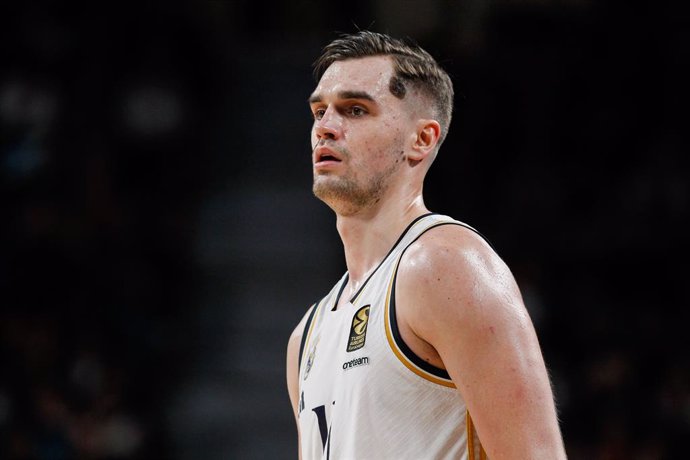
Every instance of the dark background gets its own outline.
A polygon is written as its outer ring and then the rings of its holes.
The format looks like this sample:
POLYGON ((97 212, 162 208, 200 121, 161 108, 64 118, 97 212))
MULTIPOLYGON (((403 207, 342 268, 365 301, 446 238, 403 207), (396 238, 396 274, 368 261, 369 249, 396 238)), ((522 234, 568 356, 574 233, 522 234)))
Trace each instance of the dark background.
POLYGON ((687 73, 689 16, 677 6, 661 3, 646 6, 612 1, 309 1, 263 1, 112 4, 68 9, 57 2, 0 8, 0 459, 171 459, 296 458, 295 427, 284 382, 284 353, 288 335, 309 305, 325 293, 344 271, 342 252, 331 211, 311 196, 308 96, 314 86, 310 64, 335 33, 365 28, 413 38, 438 58, 453 77, 457 93, 455 117, 447 140, 428 178, 425 194, 429 208, 470 223, 485 234, 512 268, 535 322, 556 391, 566 446, 571 459, 683 459, 690 427, 687 266, 688 205, 687 73))

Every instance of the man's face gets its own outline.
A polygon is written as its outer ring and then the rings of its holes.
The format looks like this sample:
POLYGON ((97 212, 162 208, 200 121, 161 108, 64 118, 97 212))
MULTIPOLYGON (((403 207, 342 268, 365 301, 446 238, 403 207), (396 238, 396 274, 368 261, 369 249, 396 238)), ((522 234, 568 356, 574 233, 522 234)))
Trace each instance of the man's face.
POLYGON ((410 111, 406 109, 406 101, 397 98, 390 93, 389 84, 394 73, 390 57, 376 56, 335 62, 327 69, 309 100, 314 119, 311 136, 314 183, 313 188, 314 194, 339 212, 345 214, 352 213, 379 201, 392 182, 395 172, 404 165, 405 142, 411 133, 414 125, 410 111))

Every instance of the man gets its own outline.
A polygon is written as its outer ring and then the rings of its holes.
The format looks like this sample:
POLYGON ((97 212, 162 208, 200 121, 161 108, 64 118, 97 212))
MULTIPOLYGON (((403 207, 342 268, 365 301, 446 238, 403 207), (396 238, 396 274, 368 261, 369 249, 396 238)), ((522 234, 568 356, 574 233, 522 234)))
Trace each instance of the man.
POLYGON ((312 130, 314 194, 335 211, 348 271, 327 296, 309 309, 289 340, 287 362, 288 387, 298 427, 299 449, 301 458, 360 459, 561 459, 565 457, 550 385, 536 335, 511 272, 482 237, 470 227, 448 217, 428 212, 422 197, 423 180, 447 132, 452 112, 453 91, 450 78, 423 49, 383 35, 365 31, 339 38, 327 46, 315 66, 318 85, 308 101, 315 119, 312 130))

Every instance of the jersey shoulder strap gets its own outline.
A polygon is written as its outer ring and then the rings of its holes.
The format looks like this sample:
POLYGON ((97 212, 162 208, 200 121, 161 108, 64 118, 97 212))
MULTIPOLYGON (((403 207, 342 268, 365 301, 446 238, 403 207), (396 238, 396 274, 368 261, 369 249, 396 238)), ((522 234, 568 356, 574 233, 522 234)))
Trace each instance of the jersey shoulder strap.
POLYGON ((299 372, 301 365, 304 348, 306 341, 309 329, 314 317, 317 307, 318 303, 314 303, 311 307, 311 311, 310 311, 302 333, 300 344, 298 359, 298 372, 299 372))

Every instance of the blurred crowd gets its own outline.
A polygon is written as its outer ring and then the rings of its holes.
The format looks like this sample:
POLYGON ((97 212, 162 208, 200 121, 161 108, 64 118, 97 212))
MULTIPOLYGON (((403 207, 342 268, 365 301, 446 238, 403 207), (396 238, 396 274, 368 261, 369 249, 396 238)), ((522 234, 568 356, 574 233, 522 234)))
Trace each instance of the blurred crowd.
MULTIPOLYGON (((178 339, 176 325, 183 323, 193 281, 189 260, 192 220, 199 189, 198 165, 203 163, 203 151, 195 154, 198 163, 189 162, 189 149, 203 149, 200 130, 194 131, 193 109, 179 98, 185 96, 186 72, 160 53, 170 42, 151 43, 148 50, 138 48, 156 28, 138 30, 102 13, 14 7, 10 14, 1 14, 3 42, 0 87, 0 187, 2 215, 0 255, 0 458, 23 459, 122 458, 169 458, 162 415, 164 401, 172 389, 177 368, 183 364, 185 342, 178 339), (128 55, 125 31, 136 53, 128 55)), ((180 62, 190 57, 179 49, 174 50, 180 62)))

